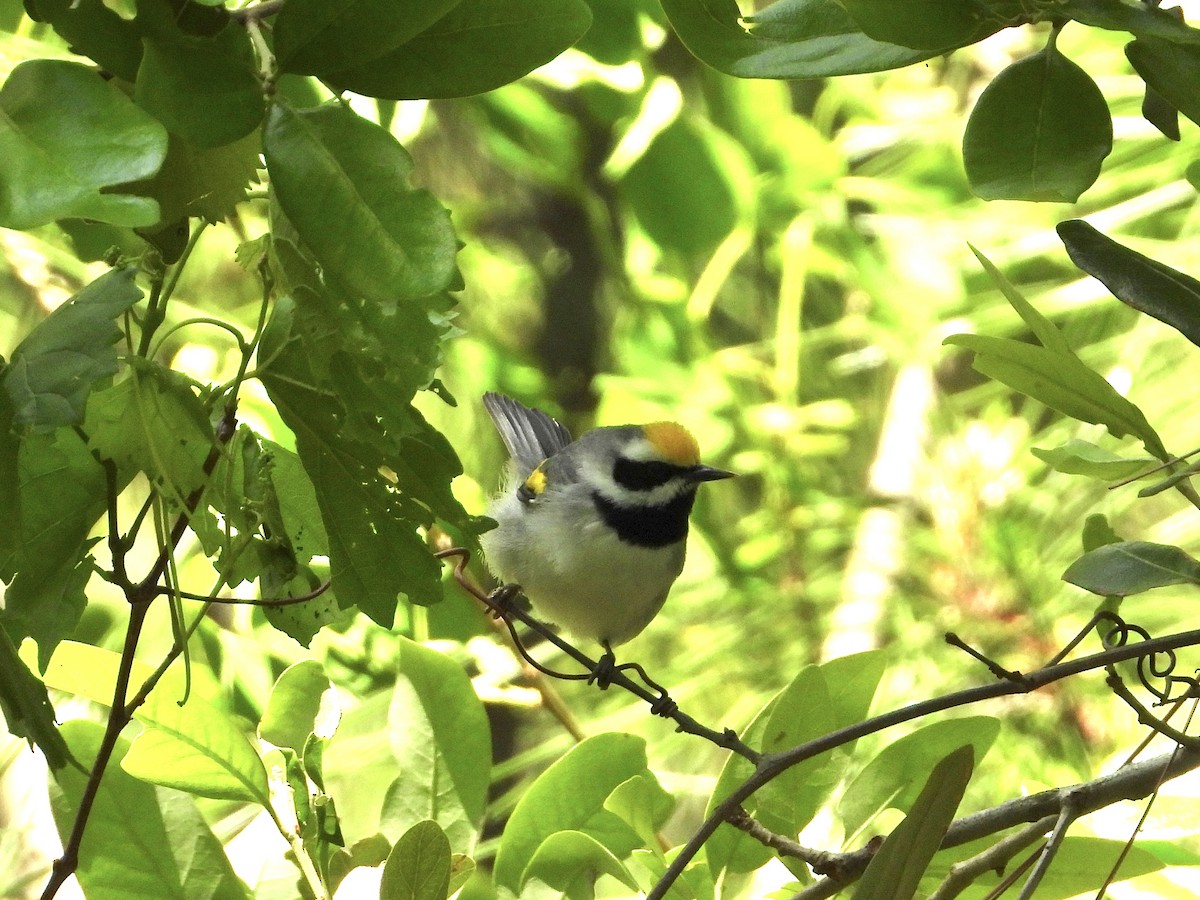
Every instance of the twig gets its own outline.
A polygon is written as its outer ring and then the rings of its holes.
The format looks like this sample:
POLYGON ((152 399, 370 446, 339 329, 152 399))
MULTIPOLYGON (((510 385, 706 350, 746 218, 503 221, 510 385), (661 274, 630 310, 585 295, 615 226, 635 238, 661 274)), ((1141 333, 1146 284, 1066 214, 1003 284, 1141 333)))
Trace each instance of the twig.
POLYGON ((745 809, 738 809, 726 821, 780 855, 800 859, 810 866, 814 872, 838 877, 841 854, 805 847, 797 842, 771 831, 755 819, 745 809))
MULTIPOLYGON (((465 571, 471 554, 465 548, 454 548, 438 551, 434 555, 440 559, 455 558, 454 575, 460 586, 504 620, 511 630, 513 618, 519 621, 540 635, 582 666, 588 674, 576 676, 553 672, 523 653, 525 659, 540 670, 554 677, 589 679, 596 672, 598 661, 593 660, 534 617, 510 603, 500 603, 474 586, 465 571)), ((676 722, 678 731, 702 737, 722 748, 737 753, 757 765, 763 756, 747 745, 729 728, 720 733, 703 725, 677 708, 662 710, 662 716, 676 722)), ((607 681, 633 694, 654 707, 662 701, 662 695, 657 695, 624 674, 619 667, 607 675, 607 681)))
MULTIPOLYGON (((1024 694, 1077 674, 1156 652, 1200 644, 1200 630, 1193 630, 1117 647, 1075 660, 1045 667, 1023 676, 1021 682, 1007 680, 954 692, 940 697, 918 702, 855 724, 789 749, 765 755, 756 766, 755 772, 718 804, 674 859, 663 876, 647 896, 647 900, 661 900, 718 826, 760 788, 796 764, 868 735, 939 712, 1004 696, 1024 694)), ((1195 764, 1200 765, 1200 753, 1195 764)))
POLYGON ((991 871, 1002 871, 1014 856, 1040 838, 1053 827, 1056 816, 1047 816, 1019 831, 1002 839, 976 855, 951 866, 947 876, 934 892, 930 894, 928 900, 952 900, 981 876, 991 871))
POLYGON ((1114 668, 1109 667, 1106 683, 1113 692, 1136 712, 1139 723, 1145 725, 1179 745, 1194 750, 1200 750, 1200 738, 1189 735, 1171 726, 1156 716, 1136 698, 1126 685, 1124 681, 1114 668))
POLYGON ((1064 800, 1057 820, 1048 840, 1039 853, 1035 867, 1018 896, 1017 900, 1032 900, 1034 893, 1043 880, 1071 825, 1078 819, 1081 814, 1078 805, 1078 791, 1068 791, 1064 796, 1064 800))
MULTIPOLYGON (((113 700, 104 733, 82 794, 69 837, 65 842, 62 856, 53 863, 50 877, 41 895, 41 900, 53 898, 68 878, 78 867, 80 846, 105 771, 115 749, 121 732, 131 719, 136 705, 127 701, 135 655, 143 625, 151 604, 159 594, 159 583, 166 570, 171 550, 182 537, 192 514, 200 502, 208 479, 219 461, 223 448, 233 435, 236 428, 236 403, 230 402, 216 429, 216 439, 203 465, 204 483, 189 495, 170 533, 170 545, 162 548, 148 575, 138 583, 132 584, 125 578, 126 599, 131 609, 114 689, 113 700)), ((114 571, 124 571, 124 563, 114 562, 114 571)), ((116 496, 109 496, 110 507, 116 504, 116 496)), ((123 549, 126 543, 114 545, 123 549)), ((110 482, 110 489, 116 485, 110 482)))

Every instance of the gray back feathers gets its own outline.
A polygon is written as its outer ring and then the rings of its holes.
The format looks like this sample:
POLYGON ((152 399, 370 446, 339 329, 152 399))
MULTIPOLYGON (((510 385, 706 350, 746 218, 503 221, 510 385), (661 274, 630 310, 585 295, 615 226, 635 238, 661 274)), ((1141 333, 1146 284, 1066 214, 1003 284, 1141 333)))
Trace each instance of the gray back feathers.
POLYGON ((543 461, 571 443, 572 438, 569 431, 560 423, 543 412, 525 406, 512 398, 493 392, 487 392, 483 397, 484 407, 492 419, 506 447, 522 473, 527 474, 543 461))

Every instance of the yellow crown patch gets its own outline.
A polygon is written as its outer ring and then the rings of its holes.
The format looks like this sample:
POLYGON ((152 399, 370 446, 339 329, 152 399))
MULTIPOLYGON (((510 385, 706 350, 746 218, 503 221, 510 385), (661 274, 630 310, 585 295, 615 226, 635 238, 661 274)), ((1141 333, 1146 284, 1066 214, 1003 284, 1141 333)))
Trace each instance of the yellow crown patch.
POLYGON ((698 444, 690 432, 682 426, 673 422, 656 422, 642 426, 647 439, 665 461, 681 466, 698 466, 700 459, 698 444))

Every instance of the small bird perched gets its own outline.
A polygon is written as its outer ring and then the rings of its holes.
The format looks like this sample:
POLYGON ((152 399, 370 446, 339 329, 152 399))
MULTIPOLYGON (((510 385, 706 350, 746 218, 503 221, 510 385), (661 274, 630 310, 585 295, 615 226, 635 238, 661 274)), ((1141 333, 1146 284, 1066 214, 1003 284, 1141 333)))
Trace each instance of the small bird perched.
POLYGON ((568 429, 551 417, 503 395, 489 392, 482 399, 511 457, 508 482, 487 513, 500 524, 480 539, 490 568, 504 583, 518 583, 537 611, 572 634, 600 641, 611 659, 611 648, 639 634, 660 610, 671 587, 683 568, 689 515, 700 483, 733 477, 733 473, 700 464, 696 440, 683 426, 670 422, 595 428, 573 441, 568 429))

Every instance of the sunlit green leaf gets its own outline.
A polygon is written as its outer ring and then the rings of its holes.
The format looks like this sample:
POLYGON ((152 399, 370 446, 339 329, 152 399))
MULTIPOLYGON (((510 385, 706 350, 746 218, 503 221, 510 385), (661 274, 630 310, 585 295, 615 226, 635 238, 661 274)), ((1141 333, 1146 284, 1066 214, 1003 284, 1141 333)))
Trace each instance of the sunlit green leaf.
POLYGON ((551 835, 561 831, 576 830, 590 836, 617 856, 623 856, 641 842, 621 819, 604 808, 604 803, 611 792, 628 779, 646 771, 645 743, 639 736, 622 733, 608 733, 592 737, 577 745, 545 771, 524 793, 510 817, 502 837, 495 864, 496 884, 518 892, 524 882, 524 873, 537 850, 551 835))
POLYGON ((25 230, 61 218, 78 217, 129 226, 150 226, 160 219, 156 202, 121 190, 121 186, 152 176, 164 162, 167 144, 166 129, 111 83, 86 66, 65 61, 42 59, 20 63, 0 88, 0 157, 5 161, 0 170, 0 226, 25 230))
MULTIPOLYGON (((80 852, 76 877, 89 900, 126 900, 131 897, 236 899, 250 897, 250 893, 234 874, 221 845, 204 820, 190 796, 139 781, 111 764, 99 785, 80 852)), ((87 774, 66 766, 58 774, 53 808, 60 835, 66 840, 81 802, 87 774)), ((90 767, 105 731, 100 724, 78 719, 62 726, 73 753, 90 767)), ((119 739, 115 756, 120 759, 129 743, 119 739)))
POLYGON ((1121 480, 1151 468, 1158 462, 1151 458, 1132 459, 1120 456, 1089 442, 1078 439, 1071 439, 1059 447, 1048 449, 1032 448, 1033 454, 1049 464, 1056 470, 1068 474, 1079 474, 1106 481, 1121 480))
POLYGON ((637 883, 628 870, 606 847, 589 835, 579 831, 563 830, 550 835, 537 849, 525 870, 524 877, 526 882, 536 880, 561 892, 567 897, 587 896, 589 889, 599 875, 610 875, 634 891, 638 889, 637 883))
POLYGON ((946 755, 967 744, 974 747, 974 759, 982 759, 999 733, 1001 722, 991 717, 973 716, 929 724, 890 744, 870 761, 849 786, 837 806, 849 834, 855 833, 886 808, 911 811, 929 771, 946 755))
POLYGON ((1129 541, 1101 546, 1085 554, 1073 563, 1063 574, 1063 579, 1100 596, 1125 596, 1139 593, 1159 587, 1180 584, 1200 585, 1200 562, 1176 546, 1140 541, 1129 541))
POLYGON ((1054 45, 1010 65, 983 90, 968 121, 963 142, 964 163, 972 191, 982 198, 1074 202, 1097 178, 1102 163, 1112 149, 1112 122, 1105 99, 1087 72, 1061 54, 1054 45))
POLYGON ((969 744, 955 750, 937 763, 905 819, 885 840, 865 870, 853 893, 854 900, 907 900, 914 896, 924 872, 939 848, 965 791, 973 769, 973 749, 969 744))
POLYGON ((472 847, 482 824, 489 782, 491 743, 487 717, 461 664, 441 653, 413 642, 402 641, 399 650, 399 672, 388 712, 387 731, 392 753, 402 772, 384 798, 380 821, 386 833, 398 833, 425 819, 435 820, 458 850, 472 847))
POLYGON ((303 660, 290 666, 281 673, 271 693, 258 728, 259 736, 277 746, 290 748, 298 753, 302 753, 309 736, 315 732, 326 738, 332 737, 332 730, 322 724, 321 708, 331 706, 336 711, 336 695, 320 662, 313 660, 303 660))
POLYGON ((451 872, 451 846, 445 834, 436 822, 427 820, 418 823, 401 836, 392 849, 384 865, 379 900, 445 900, 448 894, 451 872))
POLYGON ((135 80, 142 53, 142 45, 138 27, 131 21, 122 17, 104 3, 63 0, 31 0, 24 5, 30 15, 40 21, 47 21, 77 53, 87 56, 94 60, 105 70, 130 83, 135 80))

